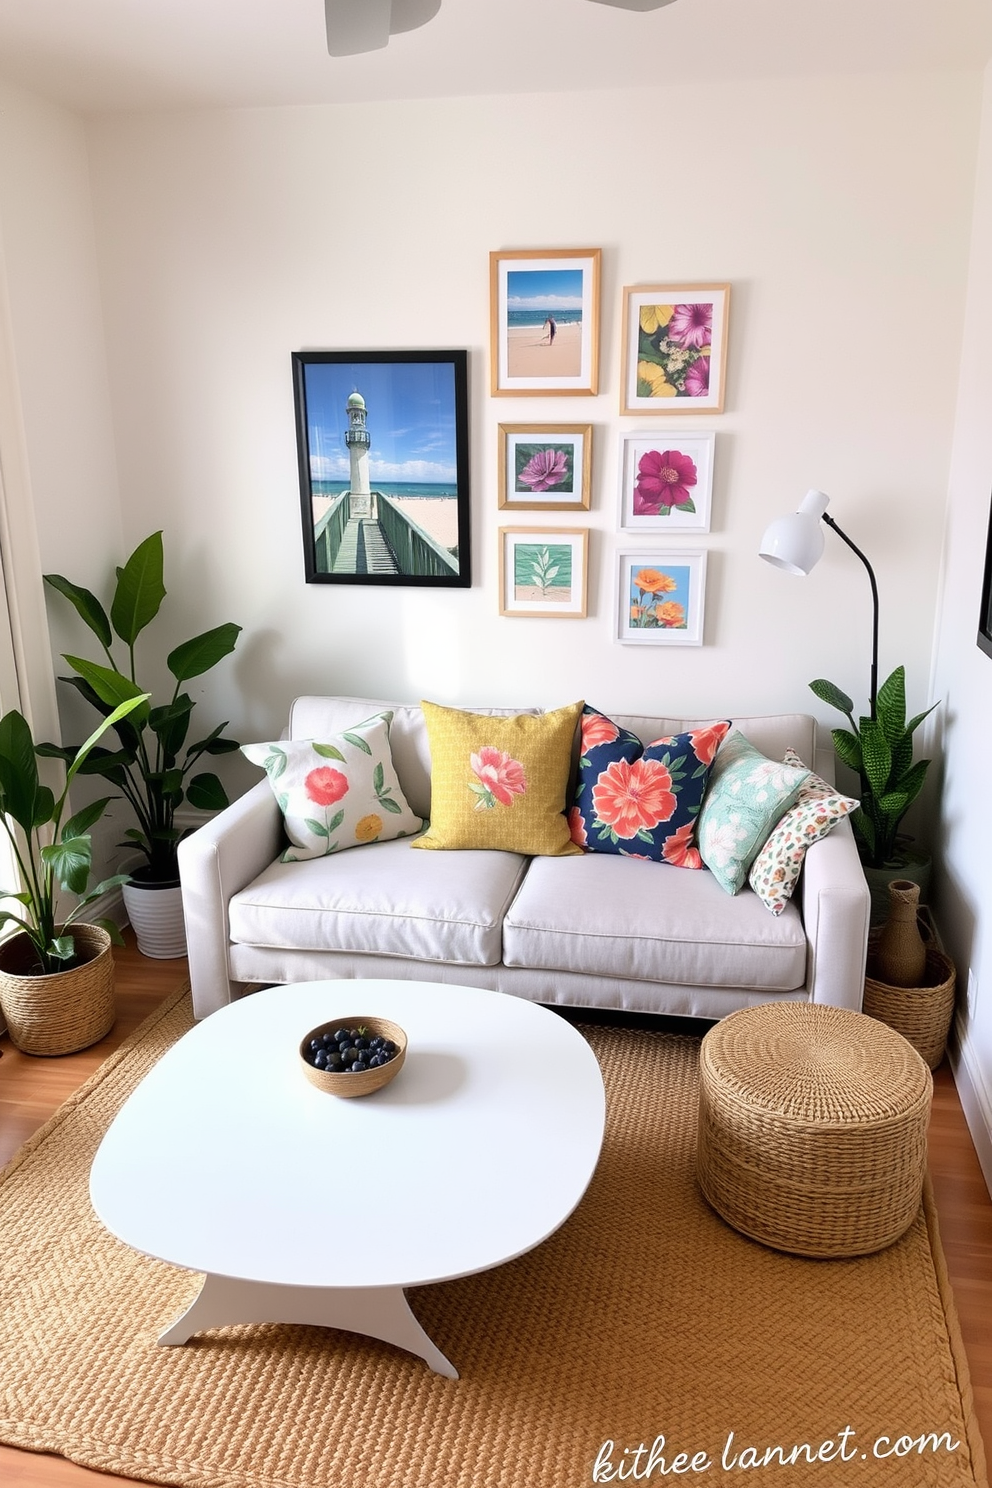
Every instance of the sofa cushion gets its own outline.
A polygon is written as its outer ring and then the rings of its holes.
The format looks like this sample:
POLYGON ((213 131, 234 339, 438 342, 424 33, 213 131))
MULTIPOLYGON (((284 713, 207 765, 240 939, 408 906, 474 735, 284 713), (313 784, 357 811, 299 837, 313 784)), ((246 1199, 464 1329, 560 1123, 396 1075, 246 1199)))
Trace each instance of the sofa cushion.
POLYGON ((657 862, 667 861, 681 867, 702 868, 702 861, 693 843, 696 821, 717 747, 732 725, 726 719, 702 729, 665 736, 644 745, 638 736, 587 705, 580 720, 581 748, 577 785, 569 819, 572 839, 587 851, 641 857, 657 862))
POLYGON ((731 899, 709 873, 685 873, 670 865, 592 854, 572 859, 534 859, 507 914, 503 934, 504 964, 673 984, 789 991, 803 986, 806 970, 806 940, 797 907, 790 904, 779 918, 769 915, 756 895, 747 890, 731 899))
MULTIPOLYGON (((773 914, 780 914, 794 892, 808 848, 830 832, 846 815, 859 808, 859 800, 840 793, 815 773, 810 773, 800 790, 796 803, 779 821, 765 842, 751 866, 748 877, 749 885, 773 914)), ((784 763, 804 768, 802 759, 791 749, 785 752, 784 763)))
POLYGON ((780 817, 793 805, 810 771, 804 766, 799 768, 766 758, 736 727, 719 747, 697 826, 699 848, 703 861, 726 892, 734 896, 745 883, 748 869, 780 817))
POLYGON ((469 850, 485 848, 531 855, 574 855, 582 850, 571 841, 565 808, 576 723, 583 706, 582 701, 538 716, 524 713, 500 717, 422 703, 428 730, 432 762, 432 802, 429 831, 415 843, 420 848, 469 850))
POLYGON ((242 745, 242 753, 253 763, 263 768, 282 813, 290 846, 282 855, 282 862, 302 861, 377 841, 410 836, 421 831, 425 822, 412 812, 403 793, 392 762, 389 731, 393 713, 387 711, 362 721, 341 733, 317 739, 293 740, 242 745))
POLYGON ((527 860, 516 854, 487 852, 412 854, 409 839, 367 845, 361 852, 333 855, 292 864, 274 863, 230 899, 230 937, 235 943, 300 950, 348 951, 495 966, 501 959, 501 921, 523 874, 527 860))

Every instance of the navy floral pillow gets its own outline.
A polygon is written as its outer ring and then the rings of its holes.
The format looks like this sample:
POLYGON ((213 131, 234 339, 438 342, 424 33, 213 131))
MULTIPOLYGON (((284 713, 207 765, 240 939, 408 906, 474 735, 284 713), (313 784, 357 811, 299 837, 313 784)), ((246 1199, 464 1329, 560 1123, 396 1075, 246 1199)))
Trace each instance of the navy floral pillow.
POLYGON ((704 865, 694 842, 696 822, 717 748, 732 725, 728 719, 643 745, 639 738, 587 704, 580 719, 581 747, 578 782, 569 821, 572 840, 588 852, 611 853, 699 869, 704 865))

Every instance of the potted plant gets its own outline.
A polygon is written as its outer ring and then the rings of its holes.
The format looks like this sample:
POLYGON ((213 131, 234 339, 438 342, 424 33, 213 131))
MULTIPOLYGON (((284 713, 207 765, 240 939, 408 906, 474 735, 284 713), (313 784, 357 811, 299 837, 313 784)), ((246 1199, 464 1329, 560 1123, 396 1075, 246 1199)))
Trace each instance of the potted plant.
POLYGON ((104 918, 88 924, 79 920, 85 908, 108 889, 122 883, 126 875, 116 875, 88 889, 92 860, 91 830, 111 798, 98 799, 63 821, 70 786, 103 734, 145 703, 145 694, 119 703, 77 751, 67 770, 60 796, 40 780, 35 747, 27 721, 14 709, 0 718, 0 821, 10 841, 23 887, 0 891, 4 903, 20 907, 0 909, 0 925, 17 925, 17 933, 0 942, 0 1003, 14 1044, 26 1053, 62 1055, 83 1048, 103 1037, 114 1022, 112 943, 123 944, 117 926, 104 918), (62 918, 57 901, 59 890, 78 896, 75 906, 62 918))
POLYGON ((817 697, 846 715, 851 727, 832 729, 832 738, 837 757, 859 775, 861 810, 852 814, 851 819, 865 873, 872 891, 872 919, 883 918, 888 908, 888 883, 898 877, 918 882, 925 891, 929 869, 929 858, 911 848, 912 839, 898 830, 907 811, 921 791, 931 760, 914 760, 913 734, 937 703, 906 722, 905 669, 899 665, 878 690, 874 715, 855 720, 853 700, 833 683, 821 678, 808 684, 817 697))
MULTIPOLYGON (((168 653, 165 663, 175 682, 171 697, 159 706, 142 705, 114 724, 119 748, 92 750, 83 767, 83 773, 100 775, 114 785, 129 802, 139 825, 125 831, 126 841, 143 855, 144 862, 128 874, 124 889, 125 904, 142 953, 170 958, 186 953, 176 847, 185 833, 176 826, 176 811, 183 803, 212 812, 230 804, 218 775, 195 768, 203 757, 236 752, 239 743, 223 736, 224 722, 193 743, 186 744, 194 701, 183 689, 186 682, 209 671, 234 649, 241 626, 226 622, 181 644, 168 653)), ((162 532, 146 537, 118 571, 109 614, 93 593, 56 574, 45 574, 46 583, 69 600, 102 647, 105 664, 70 655, 63 657, 77 675, 60 679, 73 685, 96 710, 106 716, 123 700, 150 693, 137 682, 135 641, 158 614, 165 595, 162 532), (115 638, 127 651, 120 663, 114 654, 115 638)), ((47 744, 40 751, 73 763, 76 749, 47 744)))

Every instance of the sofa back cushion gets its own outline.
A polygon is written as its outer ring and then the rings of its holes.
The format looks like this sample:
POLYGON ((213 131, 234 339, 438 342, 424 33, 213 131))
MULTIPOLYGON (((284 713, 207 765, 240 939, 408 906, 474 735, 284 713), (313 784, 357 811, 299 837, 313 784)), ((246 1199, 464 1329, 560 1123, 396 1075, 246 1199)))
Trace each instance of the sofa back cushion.
MULTIPOLYGON (((287 736, 294 739, 319 738, 329 733, 338 733, 381 711, 391 711, 390 742, 394 765, 408 803, 417 816, 430 817, 430 751, 423 711, 418 704, 345 696, 300 696, 292 703, 287 736)), ((733 713, 734 723, 761 752, 772 758, 782 759, 787 748, 792 748, 806 761, 813 764, 816 753, 816 724, 811 715, 799 713, 744 717, 733 713)), ((612 719, 647 744, 661 736, 676 734, 708 725, 719 715, 715 713, 703 718, 682 718, 670 716, 626 715, 607 709, 612 719)), ((494 708, 470 704, 465 705, 473 712, 505 717, 516 713, 541 714, 544 710, 537 708, 494 708)), ((816 766, 825 779, 832 780, 829 760, 820 760, 816 766)), ((575 759, 578 755, 579 733, 576 729, 575 759)))

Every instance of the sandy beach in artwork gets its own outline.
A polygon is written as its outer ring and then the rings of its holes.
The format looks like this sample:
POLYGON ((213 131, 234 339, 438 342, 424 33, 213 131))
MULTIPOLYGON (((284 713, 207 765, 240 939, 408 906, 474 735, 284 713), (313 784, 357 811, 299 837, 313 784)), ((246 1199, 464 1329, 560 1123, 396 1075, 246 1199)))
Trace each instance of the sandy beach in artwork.
POLYGON ((548 331, 543 326, 511 326, 507 332, 507 376, 513 378, 564 377, 578 377, 582 370, 582 331, 580 322, 559 324, 553 344, 548 345, 548 331))

